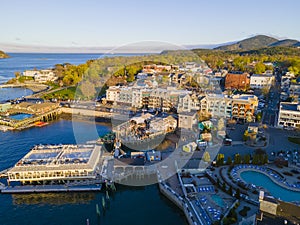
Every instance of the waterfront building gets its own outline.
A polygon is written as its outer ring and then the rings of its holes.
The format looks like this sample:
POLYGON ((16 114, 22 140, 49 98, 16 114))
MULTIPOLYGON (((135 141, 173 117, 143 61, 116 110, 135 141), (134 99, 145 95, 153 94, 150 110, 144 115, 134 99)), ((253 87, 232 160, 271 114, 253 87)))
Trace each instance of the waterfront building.
POLYGON ((9 110, 10 113, 26 113, 38 115, 46 113, 56 109, 59 108, 59 103, 55 103, 47 102, 36 104, 37 103, 25 102, 21 102, 21 103, 13 105, 9 110))
POLYGON ((250 87, 253 89, 259 89, 266 88, 264 87, 270 88, 272 84, 275 80, 275 77, 271 74, 253 74, 250 78, 250 87))
POLYGON ((249 74, 247 73, 229 73, 226 75, 225 82, 225 89, 232 89, 245 90, 248 88, 249 88, 250 83, 249 74))
POLYGON ((300 127, 300 104, 296 103, 293 103, 284 102, 280 103, 278 119, 278 124, 277 122, 278 127, 286 127, 284 126, 298 128, 300 127))
POLYGON ((8 178, 8 183, 15 182, 21 182, 22 184, 41 183, 56 183, 81 180, 95 179, 97 175, 96 171, 100 156, 100 152, 101 146, 93 145, 54 145, 52 146, 36 146, 20 160, 16 164, 14 167, 7 172, 8 178))
POLYGON ((31 77, 34 78, 35 81, 41 83, 52 82, 58 79, 58 78, 54 72, 53 70, 49 69, 46 69, 42 70, 26 70, 23 72, 23 76, 31 77))
MULTIPOLYGON (((192 92, 185 90, 177 90, 175 87, 159 88, 156 86, 150 86, 143 84, 144 85, 138 84, 140 85, 128 86, 124 87, 114 86, 109 87, 106 91, 106 101, 112 103, 123 104, 138 108, 160 109, 163 111, 168 111, 173 108, 176 108, 178 104, 178 97, 181 95, 186 95, 192 92)), ((193 97, 192 105, 197 103, 194 99, 196 98, 193 97)))
POLYGON ((35 73, 34 80, 37 82, 42 83, 53 82, 58 79, 58 78, 54 72, 55 71, 48 69, 44 69, 46 70, 40 70, 36 75, 35 73))

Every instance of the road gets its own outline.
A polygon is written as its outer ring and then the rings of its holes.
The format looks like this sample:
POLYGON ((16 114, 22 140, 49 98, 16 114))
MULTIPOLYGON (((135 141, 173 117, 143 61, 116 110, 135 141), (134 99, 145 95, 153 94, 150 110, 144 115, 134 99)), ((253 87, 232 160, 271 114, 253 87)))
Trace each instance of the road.
POLYGON ((264 109, 263 110, 263 114, 262 121, 263 123, 273 127, 277 125, 278 114, 279 108, 280 96, 281 88, 280 86, 281 74, 279 71, 275 71, 275 81, 274 85, 271 86, 269 93, 267 97, 267 103, 264 109))

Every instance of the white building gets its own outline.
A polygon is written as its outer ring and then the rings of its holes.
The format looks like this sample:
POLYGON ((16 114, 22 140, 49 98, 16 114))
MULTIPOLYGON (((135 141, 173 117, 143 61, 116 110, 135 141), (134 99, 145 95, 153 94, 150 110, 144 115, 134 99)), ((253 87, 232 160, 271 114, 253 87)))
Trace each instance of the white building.
POLYGON ((277 122, 278 127, 290 127, 299 128, 300 126, 300 104, 296 103, 292 103, 282 102, 280 105, 278 119, 278 124, 277 122))
POLYGON ((228 106, 227 100, 224 95, 220 94, 209 94, 207 95, 206 95, 205 99, 202 99, 201 109, 205 109, 207 113, 211 114, 213 118, 214 117, 220 117, 224 118, 226 117, 230 117, 231 107, 230 103, 228 106), (227 106, 230 110, 230 111, 227 110, 227 106))
POLYGON ((178 103, 177 110, 179 112, 189 112, 193 110, 200 110, 200 103, 197 95, 193 94, 182 94, 184 95, 179 95, 178 99, 178 103))
POLYGON ((300 96, 300 84, 298 83, 291 83, 290 86, 289 91, 289 95, 298 96, 300 96))
POLYGON ((39 70, 37 74, 36 73, 34 77, 35 81, 41 83, 52 82, 58 79, 58 78, 54 72, 55 71, 48 69, 44 69, 46 70, 39 70))
POLYGON ((193 128, 197 123, 198 122, 197 113, 196 111, 190 111, 192 112, 187 112, 179 113, 178 123, 178 127, 181 128, 189 129, 193 129, 193 128))
POLYGON ((49 69, 46 69, 42 70, 27 70, 23 72, 23 76, 32 77, 33 77, 35 81, 41 83, 45 83, 50 81, 52 82, 58 79, 58 78, 54 72, 53 70, 49 69))
POLYGON ((253 74, 250 78, 250 87, 254 89, 260 89, 266 87, 270 88, 272 84, 275 79, 275 77, 273 75, 269 74, 253 74))
POLYGON ((110 102, 115 102, 119 97, 120 91, 120 87, 118 86, 110 86, 106 91, 106 100, 110 102))

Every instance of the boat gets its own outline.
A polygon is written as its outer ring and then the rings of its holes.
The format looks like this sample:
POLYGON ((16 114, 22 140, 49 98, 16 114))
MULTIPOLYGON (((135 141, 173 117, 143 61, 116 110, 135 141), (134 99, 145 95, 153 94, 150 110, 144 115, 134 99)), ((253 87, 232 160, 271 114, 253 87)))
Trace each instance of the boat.
POLYGON ((37 127, 42 127, 47 125, 50 123, 39 121, 37 122, 36 122, 33 124, 37 127))
POLYGON ((101 213, 100 214, 100 210, 98 204, 96 204, 96 212, 99 217, 101 213))

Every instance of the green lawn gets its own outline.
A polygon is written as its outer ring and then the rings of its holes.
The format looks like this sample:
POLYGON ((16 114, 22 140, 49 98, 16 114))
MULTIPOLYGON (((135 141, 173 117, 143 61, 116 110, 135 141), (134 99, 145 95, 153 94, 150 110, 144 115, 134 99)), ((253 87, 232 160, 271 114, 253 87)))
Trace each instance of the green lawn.
POLYGON ((49 99, 56 98, 56 99, 69 100, 67 99, 73 100, 75 96, 76 91, 76 87, 68 87, 68 88, 54 92, 47 94, 42 97, 45 99, 49 99))

